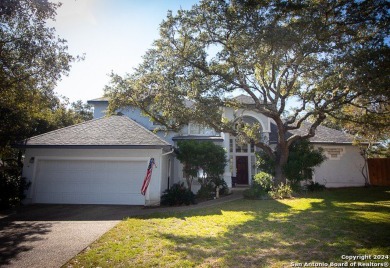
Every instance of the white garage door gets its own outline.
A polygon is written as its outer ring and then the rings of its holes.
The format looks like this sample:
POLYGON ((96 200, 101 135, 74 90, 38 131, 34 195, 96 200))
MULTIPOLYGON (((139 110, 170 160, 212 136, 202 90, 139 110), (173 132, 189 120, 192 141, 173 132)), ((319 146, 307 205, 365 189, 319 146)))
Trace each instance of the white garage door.
POLYGON ((144 205, 145 201, 144 197, 140 193, 147 166, 147 161, 131 161, 67 160, 40 160, 38 163, 35 180, 34 198, 33 199, 35 203, 71 204, 115 204, 138 205, 144 205))

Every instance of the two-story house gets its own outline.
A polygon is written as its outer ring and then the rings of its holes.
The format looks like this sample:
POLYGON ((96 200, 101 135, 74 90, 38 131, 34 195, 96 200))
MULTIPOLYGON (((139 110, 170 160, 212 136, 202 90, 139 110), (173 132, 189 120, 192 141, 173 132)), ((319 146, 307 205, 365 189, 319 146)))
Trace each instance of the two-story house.
MULTIPOLYGON (((191 123, 178 133, 161 131, 151 132, 158 127, 149 118, 142 115, 139 109, 130 107, 120 110, 121 116, 105 117, 109 99, 103 97, 88 101, 94 108, 94 120, 54 131, 28 139, 25 144, 26 153, 23 173, 32 183, 27 196, 30 202, 37 203, 115 204, 158 205, 160 200, 161 193, 174 183, 184 181, 182 167, 172 151, 178 140, 190 140, 211 141, 222 146, 226 149, 228 160, 225 170, 224 179, 229 187, 236 185, 250 185, 252 176, 258 172, 255 165, 256 158, 255 153, 259 149, 252 145, 240 145, 229 133, 218 133, 212 129, 191 123), (155 160, 157 167, 153 170, 150 186, 144 197, 140 191, 149 161, 152 156, 155 160)), ((314 180, 329 187, 363 186, 366 181, 361 171, 364 165, 364 160, 361 156, 358 148, 352 145, 352 137, 340 131, 321 126, 317 128, 316 136, 309 140, 316 146, 324 148, 327 159, 321 166, 315 169, 314 180)), ((224 116, 230 119, 241 117, 246 123, 259 123, 263 137, 271 143, 276 143, 276 129, 270 118, 250 110, 235 109, 224 107, 224 116)), ((250 104, 252 100, 247 96, 241 95, 234 98, 239 102, 250 104)), ((195 181, 192 190, 197 191, 200 187, 195 181)))

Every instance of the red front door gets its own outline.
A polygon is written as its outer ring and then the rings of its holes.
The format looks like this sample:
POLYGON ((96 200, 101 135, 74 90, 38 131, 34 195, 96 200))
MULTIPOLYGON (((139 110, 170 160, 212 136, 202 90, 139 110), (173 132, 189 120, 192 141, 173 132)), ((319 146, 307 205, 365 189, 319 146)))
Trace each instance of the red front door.
POLYGON ((236 183, 239 184, 243 184, 247 185, 248 183, 248 156, 236 156, 236 183))

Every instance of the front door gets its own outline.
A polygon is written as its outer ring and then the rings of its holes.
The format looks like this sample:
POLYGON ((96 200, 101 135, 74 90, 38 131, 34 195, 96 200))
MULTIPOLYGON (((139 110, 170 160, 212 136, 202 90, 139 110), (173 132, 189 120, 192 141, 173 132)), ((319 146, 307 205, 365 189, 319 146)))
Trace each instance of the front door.
POLYGON ((238 184, 242 184, 247 185, 248 183, 248 156, 236 156, 236 183, 238 184))

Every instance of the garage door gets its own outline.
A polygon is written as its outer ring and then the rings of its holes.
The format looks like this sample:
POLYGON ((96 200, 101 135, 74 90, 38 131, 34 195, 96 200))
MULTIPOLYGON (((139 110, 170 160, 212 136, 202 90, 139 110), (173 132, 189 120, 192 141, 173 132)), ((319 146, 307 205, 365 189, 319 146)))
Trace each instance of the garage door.
POLYGON ((144 197, 140 193, 141 188, 147 165, 146 161, 131 161, 67 160, 40 160, 38 162, 35 180, 34 198, 33 199, 35 203, 72 204, 115 204, 138 205, 144 205, 145 201, 144 197))

